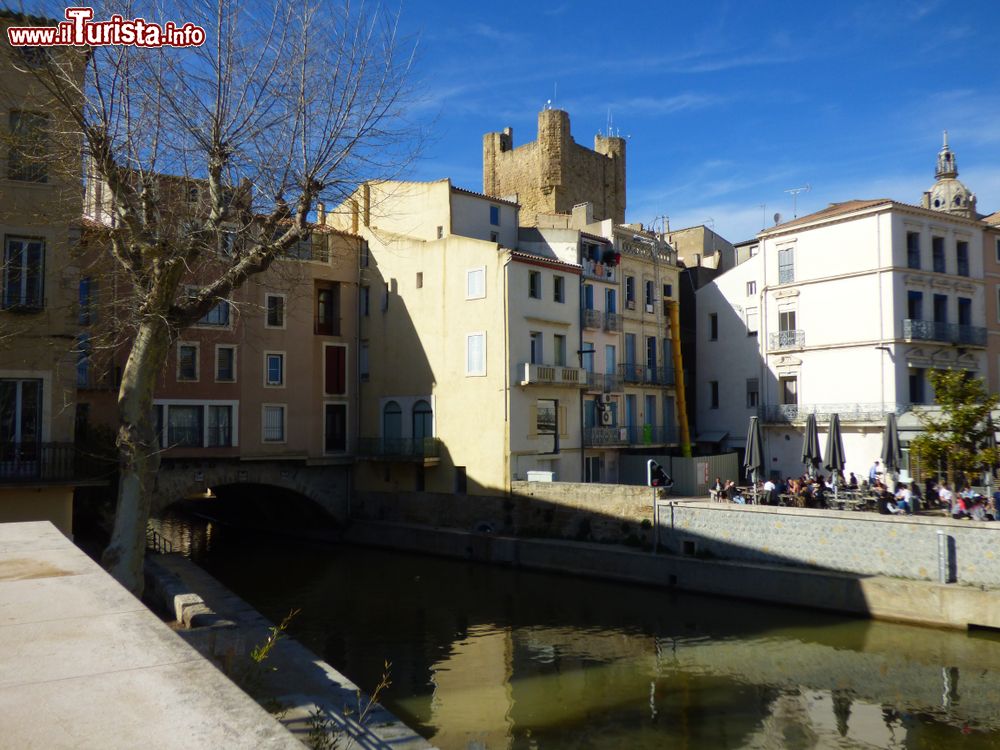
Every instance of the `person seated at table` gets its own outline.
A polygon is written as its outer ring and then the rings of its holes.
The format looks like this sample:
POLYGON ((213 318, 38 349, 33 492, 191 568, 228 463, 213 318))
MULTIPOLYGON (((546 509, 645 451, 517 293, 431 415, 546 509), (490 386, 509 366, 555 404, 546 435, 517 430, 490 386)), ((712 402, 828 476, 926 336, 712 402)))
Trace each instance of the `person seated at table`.
POLYGON ((924 507, 924 502, 918 481, 913 481, 910 486, 911 494, 910 501, 912 513, 919 513, 924 507))
POLYGON ((883 485, 878 495, 877 505, 879 514, 888 515, 890 514, 895 515, 903 512, 895 503, 891 494, 883 485))
POLYGON ((911 502, 912 492, 909 485, 901 482, 895 494, 895 504, 898 509, 908 514, 913 514, 911 502))
POLYGON ((952 493, 951 498, 950 514, 953 519, 960 519, 970 517, 967 511, 966 498, 959 493, 952 493))
POLYGON ((711 501, 716 501, 720 499, 719 494, 724 488, 721 478, 717 476, 714 483, 709 489, 710 497, 711 501))
POLYGON ((764 497, 764 502, 768 505, 777 506, 779 501, 778 496, 778 490, 774 482, 770 479, 769 479, 762 483, 761 489, 764 497))
POLYGON ((983 496, 976 493, 971 500, 967 502, 967 510, 969 515, 973 520, 980 521, 993 520, 993 517, 987 513, 987 501, 983 496))
POLYGON ((924 482, 924 488, 923 495, 927 507, 938 507, 937 486, 934 479, 931 477, 927 477, 924 482))
POLYGON ((947 513, 951 511, 953 497, 954 493, 949 488, 947 482, 942 482, 938 487, 936 494, 938 499, 939 507, 943 507, 947 513))
POLYGON ((850 476, 848 482, 848 488, 852 490, 859 490, 859 484, 858 479, 854 472, 850 472, 850 476))

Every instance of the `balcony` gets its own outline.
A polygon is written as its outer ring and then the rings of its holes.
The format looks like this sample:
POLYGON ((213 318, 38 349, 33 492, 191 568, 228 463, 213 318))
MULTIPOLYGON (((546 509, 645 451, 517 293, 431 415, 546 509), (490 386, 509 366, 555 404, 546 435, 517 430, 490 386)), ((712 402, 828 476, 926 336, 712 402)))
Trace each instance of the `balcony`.
POLYGON ((582 312, 582 323, 584 328, 595 329, 600 330, 603 326, 603 314, 601 311, 593 309, 584 309, 582 312))
POLYGON ((619 375, 593 372, 587 371, 587 391, 592 392, 610 393, 622 391, 622 379, 619 375))
POLYGON ((113 461, 84 453, 71 443, 0 443, 0 485, 13 484, 61 483, 70 484, 80 481, 90 481, 107 477, 116 468, 113 461))
POLYGON ((617 266, 596 262, 590 259, 584 259, 582 262, 582 274, 584 278, 614 283, 617 281, 617 266))
POLYGON ((771 424, 789 424, 805 422, 809 414, 814 414, 820 424, 829 421, 831 415, 837 413, 842 423, 861 423, 882 424, 889 413, 901 414, 908 409, 908 404, 884 403, 830 403, 826 404, 790 404, 765 406, 762 411, 763 422, 771 424))
POLYGON ((769 334, 768 343, 768 350, 775 351, 804 348, 805 343, 805 334, 804 330, 787 330, 769 334))
POLYGON ((606 312, 604 318, 604 329, 609 332, 622 332, 622 318, 620 314, 612 312, 606 312))
POLYGON ((520 383, 522 386, 535 385, 565 386, 578 388, 588 386, 587 372, 581 368, 571 367, 563 365, 552 365, 536 363, 522 363, 520 367, 522 375, 520 383))
POLYGON ((608 446, 626 446, 633 447, 661 445, 676 443, 678 439, 675 428, 658 425, 635 425, 631 426, 599 427, 586 428, 584 432, 584 443, 585 447, 608 446))
POLYGON ((618 366, 621 376, 625 384, 639 384, 663 386, 674 386, 674 373, 673 368, 651 367, 635 363, 627 363, 618 366))
POLYGON ((425 466, 433 466, 439 464, 441 449, 441 439, 433 437, 421 438, 359 438, 357 456, 364 459, 389 462, 406 462, 421 463, 425 466))
POLYGON ((908 341, 921 341, 944 342, 961 346, 978 347, 986 347, 987 328, 940 322, 909 319, 903 319, 903 338, 908 341))

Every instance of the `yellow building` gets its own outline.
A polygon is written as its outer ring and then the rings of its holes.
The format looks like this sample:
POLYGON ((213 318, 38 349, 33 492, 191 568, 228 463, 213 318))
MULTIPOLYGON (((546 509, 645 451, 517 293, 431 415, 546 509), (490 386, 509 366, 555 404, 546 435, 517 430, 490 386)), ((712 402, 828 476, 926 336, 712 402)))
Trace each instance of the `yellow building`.
MULTIPOLYGON (((0 51, 0 237, 3 243, 0 258, 0 521, 51 520, 65 533, 71 533, 73 488, 78 466, 73 446, 76 384, 74 338, 77 323, 76 272, 70 258, 80 207, 79 143, 70 124, 60 119, 44 88, 31 72, 50 52, 41 48, 13 48, 5 44, 0 51)), ((6 37, 6 27, 24 19, 0 10, 0 34, 6 37)))

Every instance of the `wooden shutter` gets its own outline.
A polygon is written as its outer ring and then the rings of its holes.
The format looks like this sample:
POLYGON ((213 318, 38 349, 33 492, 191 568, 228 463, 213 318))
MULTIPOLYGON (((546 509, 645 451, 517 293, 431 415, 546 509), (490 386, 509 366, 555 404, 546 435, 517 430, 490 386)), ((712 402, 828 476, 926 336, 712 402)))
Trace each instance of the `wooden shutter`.
POLYGON ((338 346, 326 346, 325 351, 325 394, 344 394, 346 390, 346 347, 338 346))

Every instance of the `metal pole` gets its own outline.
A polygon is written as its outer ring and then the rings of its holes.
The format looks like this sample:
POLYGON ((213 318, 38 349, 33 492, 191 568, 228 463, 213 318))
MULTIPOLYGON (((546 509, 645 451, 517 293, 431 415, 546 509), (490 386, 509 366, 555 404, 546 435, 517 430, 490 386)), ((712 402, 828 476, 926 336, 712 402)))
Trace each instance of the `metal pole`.
POLYGON ((656 554, 658 547, 658 516, 657 487, 652 487, 653 497, 653 541, 652 554, 656 554))
POLYGON ((939 583, 946 584, 950 582, 950 571, 948 547, 948 538, 944 531, 937 531, 938 549, 938 563, 939 583))

